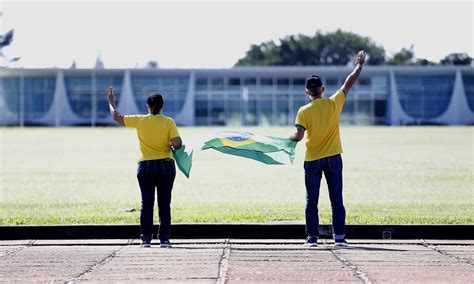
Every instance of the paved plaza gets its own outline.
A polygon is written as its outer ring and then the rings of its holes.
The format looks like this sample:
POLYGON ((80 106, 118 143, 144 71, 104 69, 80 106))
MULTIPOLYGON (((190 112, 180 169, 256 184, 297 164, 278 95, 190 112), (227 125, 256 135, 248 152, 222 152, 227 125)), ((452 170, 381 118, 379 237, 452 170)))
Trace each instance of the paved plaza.
POLYGON ((128 282, 132 283, 167 282, 228 283, 237 282, 351 282, 358 283, 393 282, 418 283, 422 282, 453 283, 472 283, 474 278, 474 241, 436 240, 350 240, 349 248, 334 248, 331 240, 321 240, 317 248, 306 248, 302 246, 303 240, 256 240, 216 239, 214 240, 173 240, 173 248, 159 248, 158 243, 152 243, 152 248, 141 248, 138 240, 44 240, 0 241, 0 282, 65 282, 69 283, 82 282, 128 282))

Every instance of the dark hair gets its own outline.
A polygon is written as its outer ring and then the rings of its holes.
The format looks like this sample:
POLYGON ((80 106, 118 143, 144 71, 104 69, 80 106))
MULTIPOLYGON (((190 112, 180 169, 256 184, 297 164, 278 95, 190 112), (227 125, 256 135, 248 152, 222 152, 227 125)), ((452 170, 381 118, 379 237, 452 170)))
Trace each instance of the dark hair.
POLYGON ((147 100, 147 104, 149 107, 152 114, 154 115, 158 114, 163 107, 164 103, 163 97, 159 92, 155 92, 150 95, 147 100))
POLYGON ((322 81, 320 77, 317 75, 313 74, 309 76, 306 81, 306 88, 310 94, 310 95, 314 96, 318 96, 321 93, 322 81))

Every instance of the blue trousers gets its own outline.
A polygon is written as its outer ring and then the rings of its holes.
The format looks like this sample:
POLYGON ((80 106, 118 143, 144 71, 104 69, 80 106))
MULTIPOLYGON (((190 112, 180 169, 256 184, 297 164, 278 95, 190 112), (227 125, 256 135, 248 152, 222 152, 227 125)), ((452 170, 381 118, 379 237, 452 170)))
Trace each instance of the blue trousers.
POLYGON ((305 210, 306 224, 306 232, 308 236, 318 236, 319 223, 318 208, 318 203, 320 188, 320 184, 323 172, 327 182, 332 211, 332 221, 334 237, 336 239, 341 239, 345 237, 345 219, 346 213, 343 204, 343 199, 342 192, 343 188, 342 173, 342 167, 343 169, 341 154, 316 160, 315 161, 304 161, 306 194, 306 206, 305 210))
POLYGON ((141 161, 138 165, 137 176, 141 192, 141 201, 140 224, 142 239, 151 241, 153 233, 153 219, 154 211, 155 189, 157 193, 158 213, 160 222, 159 231, 159 236, 160 240, 169 240, 171 233, 171 194, 176 173, 174 160, 168 158, 166 159, 141 161))

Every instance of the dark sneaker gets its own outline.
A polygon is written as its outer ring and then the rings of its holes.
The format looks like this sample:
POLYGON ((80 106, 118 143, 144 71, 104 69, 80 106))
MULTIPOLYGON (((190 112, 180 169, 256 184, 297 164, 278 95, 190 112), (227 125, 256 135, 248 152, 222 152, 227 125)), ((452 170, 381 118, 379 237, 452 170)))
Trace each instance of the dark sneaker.
POLYGON ((308 236, 306 239, 304 246, 309 247, 317 247, 318 243, 317 245, 317 237, 312 236, 308 236))
POLYGON ((343 239, 336 239, 334 245, 336 247, 347 247, 348 245, 348 244, 345 238, 343 239))
POLYGON ((161 240, 160 245, 161 248, 171 248, 172 246, 169 240, 161 240))
POLYGON ((146 248, 152 247, 151 246, 151 239, 153 239, 149 236, 145 236, 141 235, 141 247, 146 248))

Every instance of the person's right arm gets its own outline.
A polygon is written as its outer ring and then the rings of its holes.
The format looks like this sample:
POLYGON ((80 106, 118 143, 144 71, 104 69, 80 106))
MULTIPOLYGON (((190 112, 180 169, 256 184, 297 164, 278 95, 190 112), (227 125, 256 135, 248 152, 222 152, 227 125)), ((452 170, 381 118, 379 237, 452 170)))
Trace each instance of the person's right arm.
POLYGON ((356 67, 355 68, 349 75, 340 89, 343 93, 344 93, 346 97, 349 91, 358 79, 363 67, 364 63, 365 63, 366 53, 365 51, 361 50, 357 55, 356 59, 355 60, 356 67))
POLYGON ((119 113, 115 104, 115 91, 113 87, 109 87, 106 91, 106 95, 108 100, 109 105, 109 109, 112 116, 115 121, 119 124, 125 127, 124 116, 119 113))
POLYGON ((302 140, 304 136, 306 129, 307 122, 306 121, 306 117, 302 109, 300 108, 298 111, 296 118, 295 125, 295 130, 294 134, 291 135, 289 139, 295 142, 298 142, 302 140))

